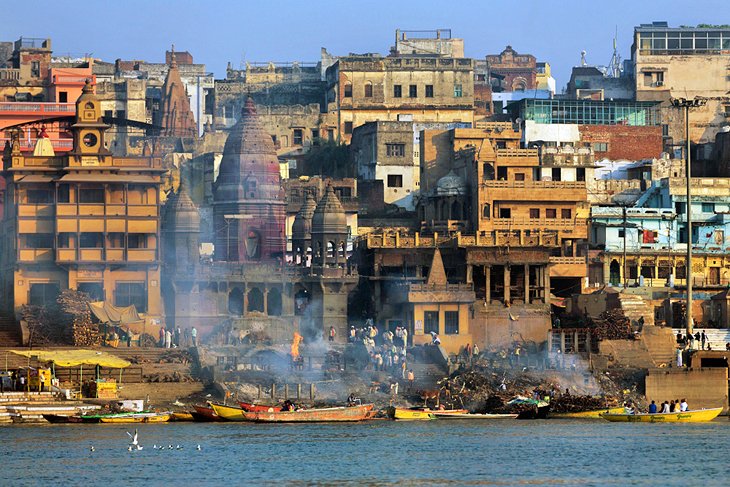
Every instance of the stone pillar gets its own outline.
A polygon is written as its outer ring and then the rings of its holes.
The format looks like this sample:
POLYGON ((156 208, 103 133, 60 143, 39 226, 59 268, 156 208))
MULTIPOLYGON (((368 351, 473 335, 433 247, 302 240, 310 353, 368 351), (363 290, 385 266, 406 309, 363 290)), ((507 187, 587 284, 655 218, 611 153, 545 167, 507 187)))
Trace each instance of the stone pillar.
POLYGON ((565 332, 561 330, 560 335, 561 335, 560 340, 561 354, 565 355, 565 332))
POLYGON ((473 267, 471 264, 467 264, 466 267, 466 283, 468 284, 472 284, 473 282, 473 267))
POLYGON ((503 272, 504 282, 504 304, 510 303, 510 286, 511 278, 510 269, 509 265, 503 265, 504 274, 503 272))
POLYGON ((484 266, 485 280, 485 300, 486 304, 491 304, 491 266, 484 266))
POLYGON ((268 297, 269 291, 268 287, 265 287, 263 293, 263 313, 268 316, 268 297))
POLYGON ((573 351, 574 353, 578 353, 579 351, 578 342, 579 344, 579 332, 575 330, 574 334, 573 347, 573 351))
POLYGON ((543 273, 543 277, 544 281, 543 284, 545 291, 544 290, 545 301, 546 305, 550 303, 550 270, 548 264, 542 268, 544 269, 543 273))
POLYGON ((525 304, 529 304, 530 302, 530 281, 529 283, 530 271, 529 273, 530 268, 529 264, 525 264, 524 266, 525 278, 524 284, 525 292, 525 296, 524 300, 525 304))

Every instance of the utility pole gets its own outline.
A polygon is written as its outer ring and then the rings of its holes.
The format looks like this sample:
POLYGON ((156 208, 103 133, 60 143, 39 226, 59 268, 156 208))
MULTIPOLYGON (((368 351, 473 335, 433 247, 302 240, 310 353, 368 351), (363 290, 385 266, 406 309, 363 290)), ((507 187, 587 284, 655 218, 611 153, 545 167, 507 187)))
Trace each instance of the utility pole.
POLYGON ((692 301, 692 228, 691 205, 691 157, 690 152, 691 146, 689 120, 689 109, 704 106, 706 103, 706 99, 696 96, 693 100, 688 100, 684 98, 670 99, 672 106, 684 109, 685 120, 686 164, 686 190, 687 240, 686 269, 686 290, 687 294, 686 303, 686 334, 693 334, 692 301))
POLYGON ((623 211, 623 278, 623 285, 624 291, 628 286, 628 277, 627 268, 628 270, 627 261, 627 207, 624 205, 622 209, 623 211))

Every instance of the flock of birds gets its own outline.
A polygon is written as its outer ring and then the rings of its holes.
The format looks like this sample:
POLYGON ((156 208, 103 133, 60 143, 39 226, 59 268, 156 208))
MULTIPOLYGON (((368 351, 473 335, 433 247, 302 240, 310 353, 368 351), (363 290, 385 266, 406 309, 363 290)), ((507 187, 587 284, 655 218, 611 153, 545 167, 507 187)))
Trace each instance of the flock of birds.
MULTIPOLYGON (((143 446, 139 444, 138 437, 138 432, 136 428, 133 434, 126 432, 129 437, 131 441, 127 448, 129 452, 143 450, 143 446)), ((177 443, 176 447, 171 444, 167 445, 169 446, 159 445, 153 445, 153 449, 161 451, 164 450, 182 450, 185 448, 177 443)), ((202 449, 200 444, 197 444, 195 449, 200 452, 202 449)), ((89 449, 90 452, 95 452, 95 448, 92 444, 89 449)))

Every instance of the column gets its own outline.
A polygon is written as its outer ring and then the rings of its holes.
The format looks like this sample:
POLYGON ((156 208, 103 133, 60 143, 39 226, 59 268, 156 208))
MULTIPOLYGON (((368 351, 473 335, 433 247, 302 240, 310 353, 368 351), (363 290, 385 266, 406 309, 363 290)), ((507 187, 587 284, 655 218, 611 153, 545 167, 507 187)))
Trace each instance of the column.
POLYGON ((550 273, 549 266, 545 265, 543 268, 543 281, 544 291, 545 303, 548 304, 550 303, 550 273))
POLYGON ((510 285, 511 279, 510 268, 508 264, 503 266, 504 271, 503 275, 504 279, 504 303, 506 304, 510 303, 510 285))
POLYGON ((491 266, 484 266, 485 280, 485 285, 486 287, 485 292, 485 300, 486 304, 491 304, 491 266))
POLYGON ((263 293, 263 313, 268 316, 268 297, 269 291, 268 287, 265 287, 263 293))
POLYGON ((472 284, 473 282, 473 266, 469 264, 467 264, 466 269, 466 283, 468 284, 472 284))
POLYGON ((530 302, 530 284, 529 280, 530 274, 530 268, 529 264, 525 264, 524 266, 525 278, 524 284, 525 292, 525 296, 524 300, 525 304, 529 304, 530 302))

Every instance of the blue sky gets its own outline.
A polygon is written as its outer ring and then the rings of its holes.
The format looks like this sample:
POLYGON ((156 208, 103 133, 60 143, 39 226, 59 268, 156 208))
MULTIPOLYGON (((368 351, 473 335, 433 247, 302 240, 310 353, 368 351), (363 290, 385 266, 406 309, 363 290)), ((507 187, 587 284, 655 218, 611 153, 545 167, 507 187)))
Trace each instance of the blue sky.
POLYGON ((0 2, 0 40, 16 40, 20 37, 52 37, 54 53, 80 56, 89 53, 108 62, 118 58, 162 62, 165 50, 174 42, 177 50, 190 50, 196 62, 203 63, 218 77, 223 77, 228 60, 236 67, 243 61, 318 61, 322 46, 334 54, 373 52, 387 53, 394 40, 395 29, 424 29, 451 28, 453 36, 463 38, 467 57, 479 57, 500 52, 508 44, 521 53, 530 53, 551 64, 560 90, 568 81, 571 67, 579 63, 581 50, 585 49, 590 64, 607 64, 611 58, 613 33, 618 29, 618 45, 622 58, 629 58, 634 25, 664 19, 673 26, 703 23, 730 24, 730 8, 727 0, 593 1, 566 0, 513 2, 490 0, 459 1, 363 0, 235 1, 87 0, 0 2))

